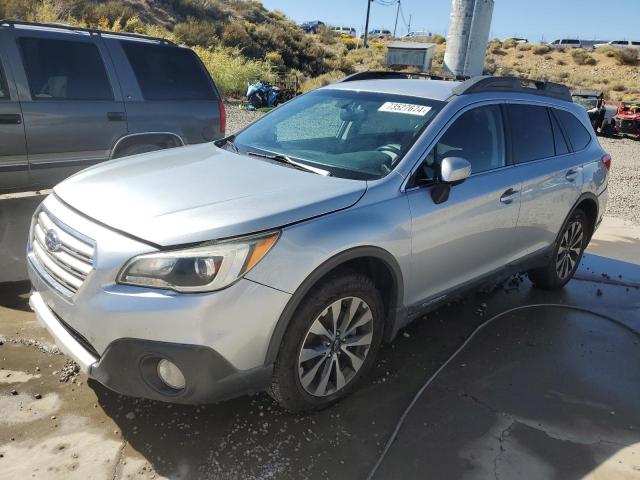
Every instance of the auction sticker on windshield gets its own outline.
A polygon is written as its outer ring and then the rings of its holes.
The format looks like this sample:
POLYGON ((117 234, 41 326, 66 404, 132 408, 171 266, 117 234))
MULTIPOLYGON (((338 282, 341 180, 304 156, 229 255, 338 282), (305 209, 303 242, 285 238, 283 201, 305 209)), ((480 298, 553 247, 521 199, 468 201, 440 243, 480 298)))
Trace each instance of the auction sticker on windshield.
POLYGON ((389 102, 385 102, 377 111, 400 113, 421 116, 425 116, 431 109, 431 107, 422 105, 402 103, 389 102))

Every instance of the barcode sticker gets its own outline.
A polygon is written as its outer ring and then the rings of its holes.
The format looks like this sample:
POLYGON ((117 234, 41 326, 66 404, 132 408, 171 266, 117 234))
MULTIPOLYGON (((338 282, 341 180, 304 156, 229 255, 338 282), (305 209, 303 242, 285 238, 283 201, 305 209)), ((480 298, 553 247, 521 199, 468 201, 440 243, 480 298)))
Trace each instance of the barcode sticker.
POLYGON ((422 105, 411 104, 390 102, 385 102, 378 110, 378 111, 399 113, 420 116, 425 116, 431 109, 431 107, 422 105))

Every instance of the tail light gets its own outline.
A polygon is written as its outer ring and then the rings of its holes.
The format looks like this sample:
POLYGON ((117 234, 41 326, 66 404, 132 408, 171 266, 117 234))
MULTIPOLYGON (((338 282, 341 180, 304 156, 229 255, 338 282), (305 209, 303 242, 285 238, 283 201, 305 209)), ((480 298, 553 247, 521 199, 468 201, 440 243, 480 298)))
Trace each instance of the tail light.
POLYGON ((610 169, 612 160, 610 155, 608 154, 606 154, 602 156, 601 160, 608 172, 610 169))
POLYGON ((225 108, 224 103, 221 99, 219 102, 219 117, 220 133, 225 134, 226 128, 226 112, 225 108))

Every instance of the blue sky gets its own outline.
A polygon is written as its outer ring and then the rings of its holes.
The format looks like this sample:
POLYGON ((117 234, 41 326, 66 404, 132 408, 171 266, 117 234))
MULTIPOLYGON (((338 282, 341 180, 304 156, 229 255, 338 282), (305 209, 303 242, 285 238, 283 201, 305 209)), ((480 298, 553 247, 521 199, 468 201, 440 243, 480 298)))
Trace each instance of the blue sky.
MULTIPOLYGON (((520 36, 536 42, 542 39, 547 41, 562 37, 578 37, 582 39, 629 39, 640 40, 640 0, 495 0, 491 37, 520 36)), ((364 24, 367 0, 262 0, 266 8, 279 10, 297 22, 319 19, 327 23, 354 26, 360 34, 364 24)), ((406 21, 412 14, 411 29, 430 31, 443 34, 447 31, 451 0, 401 0, 406 21)), ((396 7, 373 3, 371 9, 370 28, 385 28, 393 31, 396 7)), ((405 34, 407 30, 403 22, 398 20, 398 34, 405 34)), ((386 3, 392 0, 379 0, 386 3)))

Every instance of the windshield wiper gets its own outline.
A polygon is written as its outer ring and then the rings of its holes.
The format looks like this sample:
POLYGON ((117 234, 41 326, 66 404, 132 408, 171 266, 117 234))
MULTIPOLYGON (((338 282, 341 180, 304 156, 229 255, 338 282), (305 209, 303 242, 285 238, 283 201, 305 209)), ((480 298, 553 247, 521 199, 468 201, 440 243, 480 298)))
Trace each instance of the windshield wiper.
POLYGON ((265 158, 276 161, 282 163, 290 165, 296 168, 317 174, 325 176, 331 176, 331 173, 329 171, 307 165, 303 163, 295 161, 288 156, 283 154, 267 154, 259 152, 251 151, 247 151, 246 154, 248 155, 265 158))

